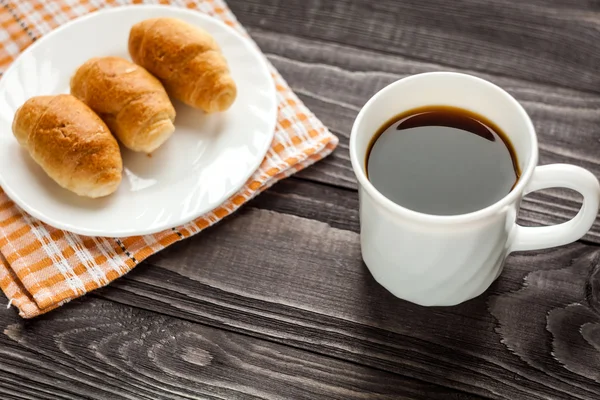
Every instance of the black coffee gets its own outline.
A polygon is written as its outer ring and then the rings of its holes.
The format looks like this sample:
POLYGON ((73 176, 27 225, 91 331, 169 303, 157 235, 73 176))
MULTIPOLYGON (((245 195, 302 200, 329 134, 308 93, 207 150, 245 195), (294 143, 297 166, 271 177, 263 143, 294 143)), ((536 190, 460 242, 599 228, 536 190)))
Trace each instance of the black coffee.
POLYGON ((429 106, 412 110, 398 115, 383 125, 376 133, 370 145, 366 161, 368 177, 377 190, 395 203, 418 212, 437 215, 454 215, 468 213, 487 207, 504 197, 515 185, 520 173, 514 149, 508 138, 495 124, 483 117, 467 110, 443 106, 429 106))

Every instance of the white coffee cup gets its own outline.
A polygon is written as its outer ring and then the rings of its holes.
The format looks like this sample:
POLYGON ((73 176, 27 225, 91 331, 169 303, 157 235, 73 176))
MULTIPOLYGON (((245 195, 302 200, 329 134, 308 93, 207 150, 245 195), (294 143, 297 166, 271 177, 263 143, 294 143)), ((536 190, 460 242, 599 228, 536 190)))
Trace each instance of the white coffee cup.
POLYGON ((510 94, 492 83, 470 75, 447 72, 433 72, 415 75, 396 81, 375 94, 360 111, 353 125, 350 140, 350 158, 359 184, 361 243, 363 260, 376 280, 397 297, 425 306, 445 306, 457 304, 477 296, 486 290, 499 275, 507 256, 514 251, 541 249, 567 244, 579 239, 590 229, 597 215, 600 201, 600 186, 596 177, 588 171, 577 166, 562 164, 538 166, 538 147, 535 129, 525 110, 510 94), (374 187, 367 178, 365 160, 369 145, 375 133, 386 121, 403 112, 426 105, 440 105, 460 107, 484 116, 495 123, 509 138, 515 149, 522 174, 513 190, 495 204, 468 214, 449 216, 429 215, 410 210, 389 200, 374 187), (583 195, 583 204, 577 215, 570 221, 549 227, 523 227, 515 223, 523 196, 533 191, 557 187, 573 189, 583 195))

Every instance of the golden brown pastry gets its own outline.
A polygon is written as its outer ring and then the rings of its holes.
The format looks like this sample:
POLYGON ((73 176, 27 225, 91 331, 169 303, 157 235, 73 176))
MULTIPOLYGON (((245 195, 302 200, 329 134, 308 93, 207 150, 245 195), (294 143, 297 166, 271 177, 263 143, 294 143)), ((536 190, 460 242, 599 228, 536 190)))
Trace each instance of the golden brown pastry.
POLYGON ((71 93, 84 102, 102 118, 116 137, 128 148, 135 151, 150 153, 164 143, 174 132, 175 110, 162 84, 145 69, 131 62, 119 57, 105 57, 101 58, 93 58, 81 65, 71 79, 71 93))
POLYGON ((228 65, 218 45, 211 35, 203 30, 177 19, 164 17, 145 20, 134 25, 130 31, 129 42, 129 52, 134 62, 142 66, 161 80, 168 92, 176 98, 191 106, 209 113, 227 110, 235 100, 237 93, 236 85, 230 74, 228 65))
POLYGON ((13 121, 12 130, 20 145, 27 149, 32 158, 40 165, 47 174, 61 186, 80 195, 94 198, 108 195, 114 192, 120 184, 122 175, 122 160, 118 144, 103 121, 85 104, 73 96, 64 94, 53 96, 39 96, 28 99, 17 111, 13 121))

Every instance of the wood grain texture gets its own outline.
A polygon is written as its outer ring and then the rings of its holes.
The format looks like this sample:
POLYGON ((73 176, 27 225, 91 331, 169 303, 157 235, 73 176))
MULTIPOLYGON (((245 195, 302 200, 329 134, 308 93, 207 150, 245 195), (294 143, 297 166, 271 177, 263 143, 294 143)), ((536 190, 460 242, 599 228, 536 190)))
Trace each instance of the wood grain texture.
POLYGON ((416 60, 441 64, 450 67, 469 69, 544 83, 600 93, 600 75, 596 72, 600 61, 600 29, 600 2, 596 0, 538 0, 523 2, 516 1, 460 0, 453 1, 433 0, 425 2, 417 0, 382 0, 375 2, 348 0, 327 1, 319 0, 296 1, 276 0, 230 0, 228 4, 245 26, 262 27, 280 34, 289 34, 314 40, 347 45, 394 56, 408 56, 416 60))
POLYGON ((104 399, 111 400, 130 399, 281 399, 444 399, 467 400, 479 397, 358 365, 326 357, 230 332, 224 331, 91 297, 87 297, 46 316, 30 321, 24 321, 8 310, 0 311, 0 398, 5 399, 104 399))
MULTIPOLYGON (((304 178, 356 190, 356 183, 349 159, 348 148, 349 135, 354 118, 366 100, 384 86, 406 75, 422 72, 444 69, 442 66, 420 62, 397 56, 390 56, 351 47, 318 42, 254 29, 250 33, 296 92, 308 106, 341 140, 338 148, 333 155, 298 175, 304 178)), ((600 95, 568 89, 557 89, 548 85, 479 73, 475 73, 506 89, 522 103, 532 117, 539 136, 540 164, 567 163, 582 166, 600 177, 600 95)), ((576 214, 580 206, 580 196, 575 192, 557 189, 530 194, 524 202, 521 217, 524 225, 548 225, 564 222, 576 214)), ((600 244, 600 218, 584 239, 600 244)))
MULTIPOLYGON (((548 399, 588 399, 600 396, 600 383, 596 378, 569 367, 553 356, 551 340, 558 343, 554 347, 567 346, 581 334, 576 330, 563 332, 567 338, 553 337, 552 329, 538 323, 535 329, 527 330, 522 318, 545 320, 547 308, 572 313, 567 306, 576 298, 584 306, 589 301, 582 291, 573 291, 569 297, 553 296, 553 287, 562 284, 555 275, 550 274, 533 290, 529 299, 551 298, 555 301, 538 308, 508 302, 504 307, 497 304, 511 298, 529 282, 528 277, 547 271, 560 271, 572 263, 580 265, 579 269, 569 269, 562 278, 575 282, 587 281, 589 270, 597 268, 600 249, 580 244, 554 250, 513 255, 500 278, 485 295, 456 307, 442 308, 424 308, 394 298, 374 281, 360 259, 358 233, 348 230, 335 228, 318 221, 317 211, 308 219, 268 210, 247 207, 207 232, 171 247, 98 294, 104 298, 308 350, 489 398, 548 399), (511 338, 519 340, 528 335, 546 346, 543 351, 529 347, 521 349, 511 346, 511 338), (497 314, 499 307, 509 317, 504 319, 497 314)), ((287 196, 270 198, 268 208, 305 209, 305 205, 289 206, 297 196, 295 192, 287 196)), ((580 352, 588 354, 581 364, 600 356, 598 349, 589 344, 580 352)), ((594 326, 585 330, 584 343, 593 343, 594 326)))
MULTIPOLYGON (((482 0, 378 1, 341 0, 337 1, 228 0, 233 10, 271 61, 307 105, 342 140, 336 153, 298 175, 279 183, 216 226, 157 255, 105 288, 32 321, 23 321, 11 310, 0 310, 0 399, 281 399, 575 399, 600 399, 600 247, 581 243, 550 250, 512 255, 500 277, 484 295, 455 307, 425 308, 396 299, 374 281, 360 258, 357 192, 348 156, 348 137, 354 117, 367 99, 384 86, 408 74, 444 69, 475 74, 504 87, 526 106, 539 132, 541 163, 569 162, 600 174, 600 0, 486 1, 482 0)), ((574 215, 580 206, 577 194, 557 190, 529 195, 520 214, 521 223, 531 225, 560 223, 574 215)), ((584 239, 600 244, 600 220, 584 239)))
MULTIPOLYGON (((557 270, 540 270, 528 274, 521 290, 501 296, 494 296, 490 302, 490 310, 500 323, 499 332, 502 336, 505 345, 531 365, 538 368, 549 366, 536 355, 542 353, 551 353, 556 361, 566 369, 596 382, 600 382, 600 336, 600 305, 598 301, 598 289, 600 285, 600 251, 592 252, 557 270), (549 333, 552 339, 547 341, 539 340, 549 333), (525 329, 530 335, 521 334, 525 329)), ((549 374, 553 375, 556 371, 550 370, 549 374)), ((562 378, 557 373, 557 380, 562 378)))

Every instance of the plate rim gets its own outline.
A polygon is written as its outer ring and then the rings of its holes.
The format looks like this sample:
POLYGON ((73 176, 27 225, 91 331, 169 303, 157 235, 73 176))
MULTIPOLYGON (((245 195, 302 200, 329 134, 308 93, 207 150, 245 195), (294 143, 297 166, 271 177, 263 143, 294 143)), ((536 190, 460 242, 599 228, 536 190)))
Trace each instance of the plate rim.
POLYGON ((15 68, 21 58, 43 45, 44 41, 75 24, 79 23, 102 14, 116 13, 136 9, 156 10, 167 9, 176 13, 192 15, 199 18, 208 20, 219 25, 231 34, 242 40, 245 44, 245 48, 252 53, 259 61, 267 79, 274 104, 270 121, 270 133, 262 148, 257 151, 257 161, 250 166, 238 185, 234 185, 220 196, 215 205, 200 207, 186 218, 178 217, 173 221, 142 229, 121 229, 113 231, 77 226, 57 220, 30 206, 27 201, 21 198, 11 187, 7 187, 3 174, 0 172, 0 186, 9 198, 13 202, 29 215, 55 228, 79 235, 99 237, 111 237, 118 238, 149 235, 178 227, 189 223, 219 207, 240 190, 258 169, 264 160, 271 146, 277 125, 278 107, 276 86, 266 57, 254 42, 223 22, 219 19, 201 11, 168 5, 139 4, 141 5, 126 5, 99 9, 73 19, 57 27, 41 37, 18 55, 4 72, 0 80, 0 86, 4 84, 5 77, 15 68))

